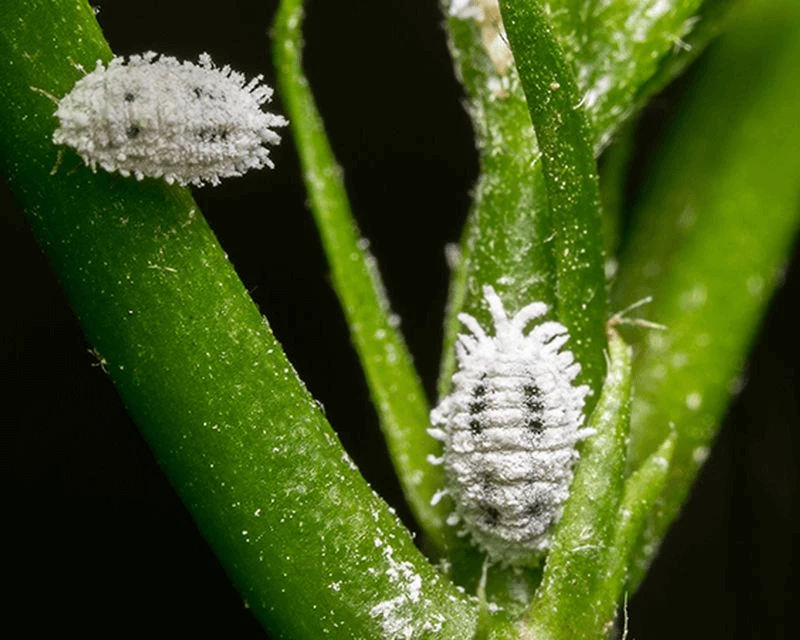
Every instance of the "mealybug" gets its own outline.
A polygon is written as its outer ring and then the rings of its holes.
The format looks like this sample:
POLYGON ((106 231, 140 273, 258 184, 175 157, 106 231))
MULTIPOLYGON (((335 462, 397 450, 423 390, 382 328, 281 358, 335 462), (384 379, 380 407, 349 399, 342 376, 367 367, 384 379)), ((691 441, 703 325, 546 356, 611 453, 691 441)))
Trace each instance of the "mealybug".
POLYGON ((590 387, 572 385, 581 368, 570 351, 560 349, 568 340, 567 328, 555 321, 542 322, 525 334, 526 325, 548 312, 545 303, 530 303, 509 319, 498 295, 490 285, 482 289, 495 326, 495 336, 489 336, 474 317, 463 313, 458 318, 473 335, 459 335, 456 347, 459 368, 453 377, 453 390, 431 413, 432 424, 440 426, 429 432, 445 444, 442 457, 447 479, 446 491, 455 502, 454 523, 460 519, 473 539, 494 560, 513 565, 533 562, 548 545, 550 528, 558 520, 571 483, 577 442, 594 432, 583 427, 583 406, 590 387))
POLYGON ((169 183, 218 184, 221 178, 241 175, 251 168, 273 167, 266 145, 278 144, 281 138, 273 129, 288 124, 282 116, 262 111, 261 106, 271 98, 272 89, 261 83, 261 75, 247 82, 244 76, 226 67, 216 68, 208 54, 202 54, 196 64, 148 52, 127 58, 114 57, 105 68, 99 61, 95 70, 81 78, 59 102, 55 114, 61 123, 53 135, 53 142, 72 147, 94 171, 98 165, 110 173, 116 171, 125 176, 164 178, 169 183))

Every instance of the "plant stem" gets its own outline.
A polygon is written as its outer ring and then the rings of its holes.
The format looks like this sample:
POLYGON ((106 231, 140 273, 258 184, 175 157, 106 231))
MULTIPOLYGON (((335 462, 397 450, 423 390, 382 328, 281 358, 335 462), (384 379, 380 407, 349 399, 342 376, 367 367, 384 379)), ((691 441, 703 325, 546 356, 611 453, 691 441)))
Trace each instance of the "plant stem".
POLYGON ((251 610, 264 626, 281 637, 317 639, 338 630, 356 637, 382 637, 394 625, 411 635, 435 627, 446 637, 469 638, 474 634, 477 611, 415 548, 409 533, 358 473, 253 303, 188 192, 155 179, 141 181, 89 170, 68 150, 56 175, 49 175, 59 151, 51 143, 54 105, 31 86, 60 97, 80 75, 71 60, 90 68, 98 58, 108 59, 111 54, 88 3, 51 0, 16 0, 0 4, 0 165, 65 291, 85 333, 163 469, 251 610))
POLYGON ((437 453, 436 441, 427 434, 429 407, 410 355, 393 318, 374 258, 369 253, 355 223, 343 182, 341 169, 335 160, 311 91, 302 68, 302 43, 303 1, 285 0, 281 3, 273 28, 273 48, 281 95, 289 114, 313 214, 331 267, 333 284, 347 319, 353 341, 358 353, 394 466, 401 481, 405 496, 417 520, 431 541, 441 550, 445 544, 446 511, 430 505, 433 495, 443 485, 442 470, 428 463, 428 457, 437 453))

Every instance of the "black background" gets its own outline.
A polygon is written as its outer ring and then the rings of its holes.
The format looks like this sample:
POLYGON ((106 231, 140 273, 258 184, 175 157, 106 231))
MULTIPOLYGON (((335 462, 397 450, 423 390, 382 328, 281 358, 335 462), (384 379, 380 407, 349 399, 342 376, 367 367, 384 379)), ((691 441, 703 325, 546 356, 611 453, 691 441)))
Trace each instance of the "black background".
MULTIPOLYGON (((96 638, 124 632, 256 638, 263 635, 170 488, 90 352, 60 290, 6 186, 0 186, 0 250, 5 307, 0 317, 3 354, 0 397, 4 578, 12 593, 3 598, 4 624, 24 623, 27 635, 60 631, 96 638)), ((433 395, 441 338, 441 319, 448 276, 442 246, 457 239, 467 211, 468 193, 477 173, 477 158, 434 0, 308 0, 306 68, 336 154, 342 163, 355 215, 380 264, 384 280, 429 394, 433 395)), ((800 291, 800 274, 795 263, 773 302, 746 372, 747 386, 735 402, 690 500, 638 595, 629 602, 630 638, 783 638, 797 635, 797 494, 798 354, 795 301, 800 291)), ((227 181, 221 187, 195 190, 196 198, 244 282, 365 476, 413 528, 388 461, 364 382, 332 289, 314 225, 308 210, 289 134, 274 155, 277 169, 227 181)), ((267 31, 275 6, 275 0, 229 0, 218 2, 137 0, 101 3, 98 19, 118 55, 151 49, 193 60, 203 50, 249 75, 264 73, 273 85, 267 31)), ((680 89, 677 85, 652 103, 642 125, 643 148, 635 165, 642 167, 680 89)))

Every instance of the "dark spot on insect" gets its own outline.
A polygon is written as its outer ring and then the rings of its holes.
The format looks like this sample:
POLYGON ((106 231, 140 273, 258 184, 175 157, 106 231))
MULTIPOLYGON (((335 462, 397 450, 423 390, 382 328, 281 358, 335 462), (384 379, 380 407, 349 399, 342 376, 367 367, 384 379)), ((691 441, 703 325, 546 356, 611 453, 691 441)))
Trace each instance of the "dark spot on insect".
POLYGON ((131 125, 126 131, 126 136, 130 139, 134 139, 138 137, 141 132, 140 126, 135 125, 131 125))
POLYGON ((498 509, 490 505, 482 504, 481 507, 483 521, 486 526, 491 527, 495 527, 499 521, 500 513, 498 509))
POLYGON ((486 402, 482 400, 477 400, 470 403, 468 408, 471 415, 481 414, 486 408, 486 402))
POLYGON ((198 130, 196 135, 201 142, 215 143, 219 140, 223 141, 227 140, 230 131, 224 127, 216 128, 205 127, 198 130))
POLYGON ((133 93, 129 92, 126 92, 123 98, 125 102, 130 102, 128 103, 135 101, 136 97, 133 93))
POLYGON ((546 509, 546 504, 540 500, 536 500, 531 503, 526 507, 524 512, 527 517, 532 519, 536 519, 541 517, 545 513, 546 509))
POLYGON ((209 91, 200 87, 193 87, 192 92, 197 100, 204 98, 210 100, 219 100, 223 102, 227 101, 224 93, 218 94, 220 95, 215 95, 209 91))
POLYGON ((542 418, 542 414, 544 410, 544 406, 541 399, 541 391, 536 385, 531 383, 523 386, 524 404, 529 414, 525 417, 525 427, 537 435, 542 433, 544 429, 542 418))
POLYGON ((543 412, 544 406, 541 400, 541 391, 535 384, 528 384, 523 387, 523 393, 525 397, 524 404, 529 411, 539 413, 543 412))
POLYGON ((494 477, 488 472, 483 472, 480 477, 480 484, 482 493, 484 497, 488 497, 492 494, 495 483, 494 477))
POLYGON ((217 140, 219 133, 218 131, 212 128, 202 128, 198 130, 197 135, 200 140, 204 142, 208 142, 213 143, 217 140))
POLYGON ((479 398, 485 396, 487 391, 486 386, 483 384, 478 384, 473 390, 473 396, 477 398, 479 398))
POLYGON ((469 423, 469 427, 472 434, 476 436, 481 434, 483 432, 484 428, 482 424, 478 419, 472 418, 469 423))
POLYGON ((538 436, 542 434, 544 430, 544 426, 540 418, 536 416, 531 416, 526 419, 525 427, 538 436))

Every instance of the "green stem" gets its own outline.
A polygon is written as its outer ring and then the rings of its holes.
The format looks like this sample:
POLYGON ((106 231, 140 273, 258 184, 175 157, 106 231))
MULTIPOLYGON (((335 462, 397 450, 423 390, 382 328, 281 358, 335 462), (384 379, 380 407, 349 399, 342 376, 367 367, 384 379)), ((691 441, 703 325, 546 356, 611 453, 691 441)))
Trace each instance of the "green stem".
POLYGON ((571 332, 570 347, 582 368, 580 381, 588 384, 597 394, 605 376, 604 348, 606 344, 605 325, 607 318, 599 183, 590 132, 584 111, 579 105, 580 100, 572 71, 554 32, 539 4, 512 0, 501 0, 500 4, 504 22, 526 98, 530 115, 542 155, 545 187, 549 208, 539 214, 547 220, 548 233, 547 244, 539 248, 551 253, 556 271, 555 296, 558 317, 571 332))
POLYGON ((615 295, 619 307, 652 295, 649 317, 667 327, 667 331, 641 333, 640 350, 634 366, 637 393, 632 414, 629 471, 636 469, 674 429, 677 433, 675 451, 662 503, 651 515, 640 548, 633 584, 639 581, 669 523, 675 518, 714 438, 733 391, 748 348, 787 259, 800 219, 797 190, 800 185, 800 129, 793 124, 800 107, 800 90, 795 80, 800 62, 800 10, 793 0, 753 2, 736 27, 719 41, 693 77, 684 101, 667 130, 655 169, 648 174, 634 214, 634 228, 624 251, 615 295))
POLYGON ((393 319, 375 260, 368 252, 352 215, 340 168, 335 160, 311 91, 302 67, 303 0, 283 0, 273 26, 273 47, 280 92, 289 114, 311 206, 331 268, 333 284, 347 319, 353 342, 358 352, 395 468, 401 481, 406 498, 422 528, 439 549, 443 548, 446 512, 431 506, 431 497, 443 483, 441 468, 429 464, 427 457, 436 453, 436 443, 427 433, 429 407, 410 355, 393 319))
POLYGON ((629 422, 631 370, 631 350, 614 331, 609 334, 609 371, 599 400, 587 424, 597 432, 585 442, 562 518, 555 529, 541 585, 525 618, 525 631, 536 640, 595 638, 602 637, 609 615, 613 613, 620 585, 607 583, 606 572, 616 531, 618 509, 624 487, 625 444, 629 422))
MULTIPOLYGON (((492 282, 511 312, 536 299, 556 307, 557 269, 553 251, 549 249, 552 226, 538 144, 516 67, 498 68, 487 52, 484 38, 497 24, 479 24, 474 18, 452 15, 446 20, 456 69, 465 88, 481 160, 481 171, 475 191, 473 208, 462 239, 460 263, 454 271, 445 324, 445 334, 438 390, 441 397, 448 393, 455 367, 454 344, 461 327, 457 319, 458 312, 466 311, 484 324, 490 321, 482 300, 481 285, 492 282)), ((701 0, 657 0, 657 11, 651 11, 656 0, 615 0, 611 2, 582 4, 564 0, 547 2, 567 60, 576 69, 578 89, 573 102, 565 101, 568 109, 582 103, 591 118, 590 143, 599 151, 633 109, 632 99, 675 48, 676 37, 681 37, 701 0)), ((524 609, 539 578, 538 572, 510 572, 493 567, 489 572, 486 594, 510 608, 524 609)), ((454 578, 469 590, 476 588, 482 565, 480 555, 452 537, 454 578)), ((601 359, 603 319, 591 329, 598 350, 592 352, 596 399, 604 365, 601 359)), ((602 272, 602 260, 592 267, 595 279, 602 272)), ((589 251, 600 252, 600 242, 589 251)), ((695 46, 690 55, 696 55, 701 49, 695 46)), ((583 337, 572 334, 576 342, 583 337)))
POLYGON ((606 610, 603 617, 608 620, 612 619, 619 600, 626 588, 631 574, 640 575, 645 568, 631 566, 642 557, 637 548, 648 518, 657 509, 667 482, 675 448, 676 434, 672 432, 654 453, 626 480, 623 496, 618 513, 615 536, 609 555, 609 562, 601 588, 605 595, 606 610))
POLYGON ((187 191, 156 180, 139 181, 88 171, 74 154, 66 151, 60 170, 50 175, 58 153, 52 142, 54 104, 31 87, 62 96, 79 75, 71 61, 91 67, 96 59, 111 56, 88 3, 51 0, 18 0, 0 5, 0 163, 63 287, 90 343, 94 346, 127 407, 176 490, 247 603, 264 626, 281 637, 317 639, 332 632, 367 638, 387 636, 396 626, 413 636, 438 627, 443 637, 470 638, 474 632, 478 611, 418 553, 407 531, 358 473, 253 303, 187 191))

